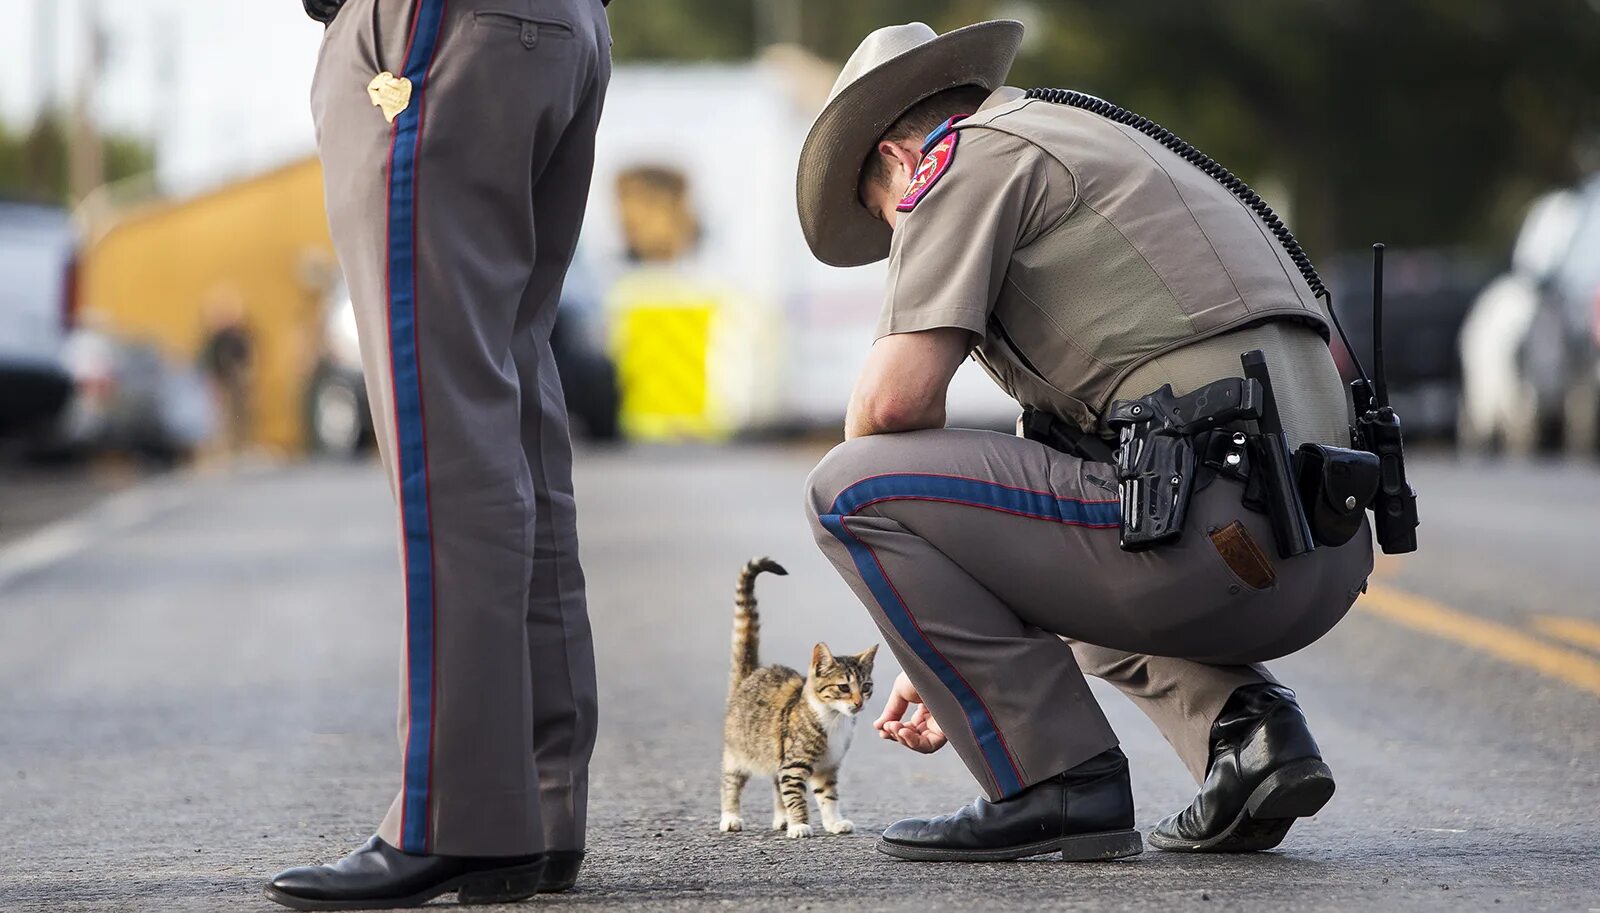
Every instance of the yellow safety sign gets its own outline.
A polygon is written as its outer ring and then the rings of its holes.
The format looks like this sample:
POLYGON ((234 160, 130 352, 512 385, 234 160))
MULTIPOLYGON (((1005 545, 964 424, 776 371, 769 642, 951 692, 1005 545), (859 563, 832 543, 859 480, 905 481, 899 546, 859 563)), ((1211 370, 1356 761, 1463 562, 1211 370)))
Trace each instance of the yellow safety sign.
POLYGON ((616 361, 621 392, 621 423, 629 438, 648 440, 719 439, 729 431, 712 382, 712 342, 722 307, 715 293, 666 270, 645 269, 618 280, 609 294, 612 353, 616 361))

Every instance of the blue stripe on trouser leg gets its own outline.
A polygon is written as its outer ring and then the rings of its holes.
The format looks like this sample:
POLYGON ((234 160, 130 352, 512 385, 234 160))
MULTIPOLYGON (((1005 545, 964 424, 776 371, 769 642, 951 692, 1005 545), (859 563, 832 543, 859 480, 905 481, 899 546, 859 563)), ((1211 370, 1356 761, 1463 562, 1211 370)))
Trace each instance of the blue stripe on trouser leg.
POLYGON ((1070 525, 1112 529, 1120 525, 1120 507, 1116 501, 1086 501, 1005 486, 981 480, 929 474, 897 474, 872 477, 849 486, 837 496, 829 512, 818 517, 823 526, 844 545, 872 595, 901 638, 958 701, 1000 797, 1013 795, 1023 788, 1022 774, 982 699, 924 633, 887 576, 875 553, 846 527, 844 519, 875 503, 898 500, 945 502, 993 510, 1070 525))
POLYGON ((435 54, 447 0, 418 0, 404 73, 414 88, 410 106, 395 119, 390 158, 388 229, 388 319, 397 444, 398 482, 405 559, 407 695, 408 732, 404 749, 400 849, 415 854, 429 851, 435 672, 435 587, 421 376, 417 343, 416 248, 416 200, 417 160, 425 103, 426 81, 435 54))
POLYGON ((848 516, 872 503, 888 500, 948 501, 1077 526, 1107 528, 1120 526, 1120 504, 1114 500, 1099 501, 1065 498, 1049 493, 1016 488, 981 480, 937 474, 905 473, 876 476, 862 480, 844 489, 836 498, 830 513, 848 516))

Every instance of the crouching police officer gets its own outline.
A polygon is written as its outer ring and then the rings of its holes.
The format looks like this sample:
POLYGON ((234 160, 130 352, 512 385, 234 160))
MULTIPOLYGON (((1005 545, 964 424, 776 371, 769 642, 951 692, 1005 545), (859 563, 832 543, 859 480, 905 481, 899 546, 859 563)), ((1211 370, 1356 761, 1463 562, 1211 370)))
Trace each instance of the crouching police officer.
MULTIPOLYGON (((1111 681, 1153 719, 1202 787, 1190 806, 1156 825, 1150 842, 1167 851, 1250 851, 1277 846, 1295 820, 1318 812, 1335 787, 1293 695, 1259 664, 1306 647, 1332 629, 1362 591, 1373 562, 1369 530, 1356 507, 1345 544, 1284 558, 1259 487, 1266 468, 1252 442, 1268 422, 1221 421, 1196 463, 1218 467, 1205 482, 1183 480, 1182 524, 1155 547, 1129 551, 1109 423, 1114 404, 1138 403, 1170 384, 1169 399, 1242 375, 1241 354, 1262 352, 1285 444, 1349 445, 1351 405, 1327 346, 1328 314, 1263 209, 1143 128, 1093 110, 1000 87, 1023 35, 1020 23, 994 20, 938 36, 920 22, 875 31, 851 57, 804 145, 798 171, 798 208, 806 239, 820 261, 846 267, 889 258, 889 281, 876 339, 848 407, 846 439, 808 479, 809 506, 818 543, 866 606, 905 670, 877 727, 881 735, 927 753, 950 741, 988 796, 949 815, 896 822, 878 845, 891 856, 923 860, 995 860, 1060 851, 1065 859, 1104 859, 1140 853, 1126 760, 1083 675, 1111 681), (1025 408, 1034 439, 944 427, 946 385, 969 353, 1025 408)), ((1235 419, 1263 395, 1262 384, 1231 381, 1235 419)))

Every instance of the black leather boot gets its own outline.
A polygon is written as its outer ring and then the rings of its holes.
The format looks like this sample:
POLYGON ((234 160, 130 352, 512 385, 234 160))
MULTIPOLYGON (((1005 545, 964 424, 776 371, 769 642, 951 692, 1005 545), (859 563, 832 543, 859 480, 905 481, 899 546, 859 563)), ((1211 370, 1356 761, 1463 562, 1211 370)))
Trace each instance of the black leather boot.
POLYGON ((1120 748, 1112 748, 1065 772, 1044 780, 1009 798, 993 803, 981 798, 950 815, 926 819, 906 819, 891 825, 876 846, 882 853, 902 859, 926 861, 1000 861, 1059 852, 1065 861, 1109 860, 1143 852, 1141 836, 1133 827, 1134 815, 1127 760, 1120 748))
POLYGON ((1232 694, 1212 727, 1212 748, 1206 778, 1193 802, 1185 809, 1162 820, 1150 834, 1150 844, 1164 850, 1199 852, 1249 852, 1277 847, 1297 818, 1314 816, 1330 799, 1336 787, 1292 691, 1279 685, 1265 684, 1241 687, 1232 694))
POLYGON ((562 893, 571 889, 575 884, 585 856, 584 850, 575 851, 550 851, 546 854, 547 862, 545 870, 538 887, 538 893, 562 893))
POLYGON ((440 895, 455 892, 461 904, 503 903, 529 898, 541 889, 546 863, 546 854, 510 857, 475 857, 405 854, 374 836, 365 846, 334 864, 294 868, 278 874, 265 889, 266 897, 295 910, 342 910, 383 909, 418 906, 440 895))

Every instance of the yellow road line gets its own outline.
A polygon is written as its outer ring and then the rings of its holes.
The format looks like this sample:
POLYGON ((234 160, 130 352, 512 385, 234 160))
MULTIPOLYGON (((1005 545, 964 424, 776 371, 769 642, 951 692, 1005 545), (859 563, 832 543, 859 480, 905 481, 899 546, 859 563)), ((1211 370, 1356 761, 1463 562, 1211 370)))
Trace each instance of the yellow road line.
POLYGON ((1402 556, 1379 553, 1374 556, 1374 566, 1373 577, 1390 577, 1402 566, 1402 556))
POLYGON ((1562 640, 1577 646, 1600 652, 1600 625, 1583 619, 1560 616, 1540 615, 1533 619, 1534 627, 1547 636, 1562 640))
POLYGON ((1577 651, 1549 644, 1508 626, 1454 610, 1432 600, 1373 583, 1358 605, 1370 612, 1397 624, 1470 647, 1505 661, 1521 665, 1600 696, 1600 662, 1577 651))

